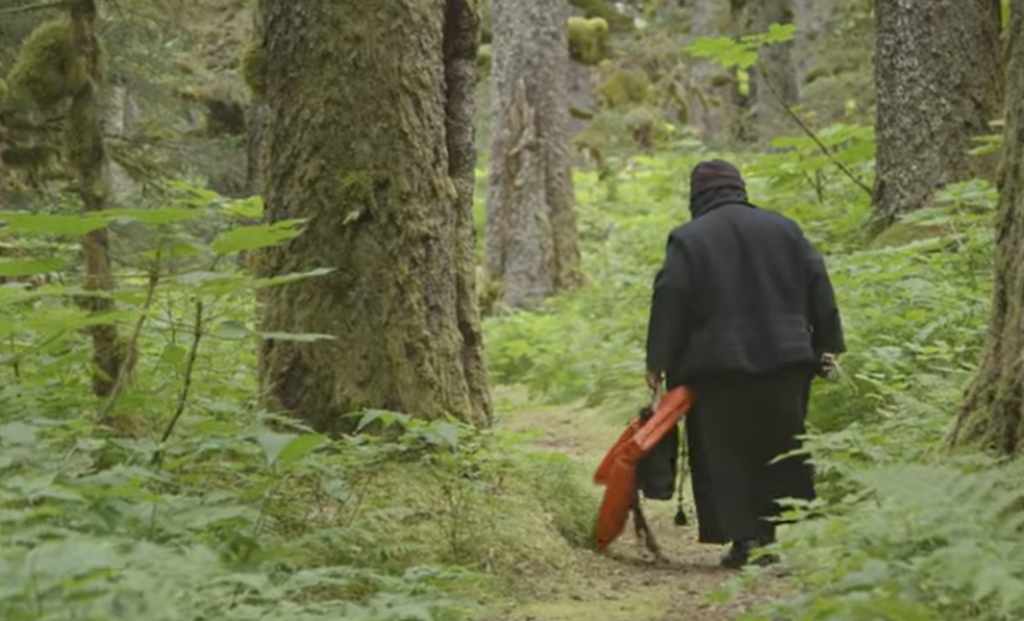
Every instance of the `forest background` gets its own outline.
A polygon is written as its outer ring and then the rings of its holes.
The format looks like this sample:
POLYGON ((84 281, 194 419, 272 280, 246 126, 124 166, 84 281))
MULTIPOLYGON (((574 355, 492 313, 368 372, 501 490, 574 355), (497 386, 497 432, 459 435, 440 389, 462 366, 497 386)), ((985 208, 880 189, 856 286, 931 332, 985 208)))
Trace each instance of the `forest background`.
POLYGON ((410 2, 194 0, 1 0, 0 10, 0 612, 10 621, 148 619, 578 619, 1009 620, 1024 615, 1019 442, 1022 421, 1024 105, 1024 0, 729 0, 410 2), (791 511, 821 516, 786 528, 780 544, 787 572, 750 570, 735 578, 702 569, 691 530, 671 527, 671 508, 652 507, 659 537, 680 558, 665 571, 637 554, 626 536, 611 559, 591 552, 589 535, 600 492, 589 483, 597 458, 646 399, 642 349, 651 285, 669 229, 687 220, 687 179, 694 163, 716 156, 741 165, 754 203, 796 219, 827 258, 849 338, 840 381, 815 385, 808 443, 818 469, 820 501, 791 511))

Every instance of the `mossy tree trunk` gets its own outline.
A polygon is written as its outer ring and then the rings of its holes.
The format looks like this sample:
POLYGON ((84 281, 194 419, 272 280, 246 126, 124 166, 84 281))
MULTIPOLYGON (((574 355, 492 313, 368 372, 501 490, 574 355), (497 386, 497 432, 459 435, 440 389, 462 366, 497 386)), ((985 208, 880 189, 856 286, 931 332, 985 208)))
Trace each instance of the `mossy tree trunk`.
MULTIPOLYGON (((74 0, 69 6, 75 57, 84 72, 84 77, 73 94, 67 116, 65 133, 67 157, 76 175, 76 188, 86 212, 101 211, 104 207, 106 189, 103 182, 105 153, 103 142, 101 92, 104 71, 99 43, 95 29, 97 10, 94 0, 74 0)), ((126 358, 126 344, 120 339, 116 324, 100 324, 89 328, 94 348, 93 390, 98 397, 109 397, 126 358)), ((106 228, 93 230, 82 239, 82 250, 86 269, 85 290, 102 294, 111 292, 115 287, 110 258, 108 232, 106 228)), ((115 305, 109 296, 97 295, 82 297, 82 306, 95 313, 111 312, 115 305)))
POLYGON ((1000 198, 996 228, 996 263, 995 286, 988 339, 977 374, 969 387, 951 439, 954 445, 979 444, 1007 455, 1019 453, 1024 425, 1024 0, 1013 0, 1009 27, 1007 109, 1002 171, 1000 181, 1000 198))
POLYGON ((334 268, 333 274, 268 290, 261 296, 261 330, 332 334, 337 340, 308 343, 269 339, 260 348, 259 375, 264 403, 273 410, 283 410, 323 431, 348 431, 354 422, 342 416, 368 408, 402 411, 428 419, 451 414, 467 421, 488 423, 491 411, 475 291, 474 236, 471 211, 474 163, 473 118, 478 19, 467 0, 374 0, 371 11, 363 0, 262 0, 262 53, 268 114, 263 134, 265 219, 272 222, 295 217, 310 219, 304 233, 287 245, 263 251, 255 263, 262 277, 320 268, 334 268))
POLYGON ((876 0, 875 78, 877 94, 876 130, 877 144, 874 208, 879 225, 889 224, 900 214, 926 206, 941 186, 980 175, 987 176, 995 169, 992 159, 969 156, 973 137, 990 133, 990 122, 999 117, 1002 104, 1002 80, 1000 50, 1000 0, 876 0))
MULTIPOLYGON (((756 134, 760 139, 769 139, 792 129, 786 109, 798 103, 799 95, 796 71, 792 53, 793 41, 765 45, 759 52, 758 65, 751 70, 751 94, 748 101, 756 134)), ((793 0, 758 0, 748 5, 751 31, 762 34, 773 24, 791 25, 794 21, 793 0)))
POLYGON ((491 141, 488 181, 486 251, 487 278, 503 283, 502 302, 513 307, 523 307, 579 283, 579 258, 568 133, 569 109, 567 87, 569 64, 567 29, 568 6, 563 3, 544 0, 495 0, 493 7, 491 141))
POLYGON ((246 172, 246 177, 244 193, 248 196, 256 195, 261 193, 261 163, 262 151, 261 147, 264 128, 267 115, 267 105, 255 95, 249 106, 247 115, 246 172))

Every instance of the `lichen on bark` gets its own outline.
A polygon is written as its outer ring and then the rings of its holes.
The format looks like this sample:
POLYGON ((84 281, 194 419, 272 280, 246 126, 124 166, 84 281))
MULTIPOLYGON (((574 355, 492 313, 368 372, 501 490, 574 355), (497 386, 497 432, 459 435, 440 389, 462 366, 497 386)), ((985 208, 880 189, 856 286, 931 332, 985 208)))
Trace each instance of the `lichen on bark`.
POLYGON ((365 409, 390 409, 432 419, 449 414, 478 424, 490 421, 490 405, 476 302, 471 204, 474 161, 472 114, 479 26, 470 2, 378 0, 370 12, 360 0, 261 0, 262 52, 265 63, 267 117, 263 137, 265 219, 309 218, 304 234, 287 245, 262 251, 256 266, 260 275, 271 276, 323 267, 335 269, 330 275, 263 291, 260 301, 262 330, 327 333, 337 339, 310 343, 267 339, 260 348, 259 376, 264 404, 275 411, 285 411, 326 432, 350 431, 354 422, 345 415, 365 409))
POLYGON ((1006 108, 1007 114, 1000 180, 1000 196, 996 227, 996 258, 994 292, 987 343, 974 379, 970 385, 951 437, 952 445, 979 445, 1005 455, 1019 454, 1024 430, 1024 0, 1013 0, 1008 31, 1008 59, 1006 108))
POLYGON ((922 3, 909 0, 878 0, 876 7, 875 77, 877 96, 876 121, 877 155, 874 197, 876 219, 879 227, 891 224, 897 215, 929 205, 935 192, 944 185, 978 176, 992 178, 996 159, 969 156, 975 137, 991 133, 990 123, 998 118, 1002 104, 1003 80, 1000 44, 1000 0, 931 0, 922 3))

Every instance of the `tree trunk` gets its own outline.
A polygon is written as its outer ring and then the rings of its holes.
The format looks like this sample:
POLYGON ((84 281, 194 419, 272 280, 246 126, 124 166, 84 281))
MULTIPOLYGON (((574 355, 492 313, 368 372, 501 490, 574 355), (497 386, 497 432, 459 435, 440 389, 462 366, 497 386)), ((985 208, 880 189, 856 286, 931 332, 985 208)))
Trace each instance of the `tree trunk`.
MULTIPOLYGON (((736 80, 734 75, 709 60, 694 58, 689 63, 686 80, 687 122, 699 131, 703 142, 714 147, 725 147, 738 133, 738 109, 735 105, 736 80)), ((690 8, 691 14, 691 32, 694 37, 713 37, 728 34, 732 16, 729 6, 718 0, 695 0, 690 8)))
POLYGON ((244 192, 246 196, 253 196, 261 193, 261 151, 262 138, 267 115, 267 108, 265 103, 254 95, 248 110, 247 128, 246 163, 246 179, 244 192))
POLYGON ((1002 103, 1002 82, 1000 55, 1000 0, 877 0, 875 13, 876 27, 875 72, 877 95, 876 129, 877 145, 874 205, 876 219, 884 226, 900 214, 928 205, 935 191, 948 183, 990 174, 994 168, 993 159, 968 156, 973 137, 990 133, 988 124, 999 116, 1002 103))
MULTIPOLYGON (((789 132, 792 128, 786 109, 798 103, 798 85, 795 67, 792 55, 793 41, 763 46, 759 52, 758 67, 751 69, 751 95, 749 99, 756 135, 762 139, 768 139, 789 132)), ((754 33, 765 33, 772 24, 793 24, 793 0, 756 0, 748 5, 751 28, 754 33)))
POLYGON ((1024 419, 1024 289, 1024 0, 1013 0, 1009 27, 1007 112, 999 204, 996 227, 996 261, 995 286, 988 340, 977 374, 968 389, 965 403, 959 414, 951 439, 954 445, 979 444, 1007 455, 1014 455, 1019 451, 1024 419))
MULTIPOLYGON (((128 86, 121 84, 108 84, 105 90, 103 133, 108 137, 126 140, 130 134, 130 129, 133 118, 133 96, 128 86)), ((110 201, 115 205, 123 202, 136 188, 136 184, 123 166, 112 158, 105 157, 103 164, 104 168, 103 177, 110 201)))
MULTIPOLYGON (((70 6, 73 42, 77 56, 88 78, 73 95, 66 119, 66 147, 68 159, 76 174, 76 188, 86 212, 101 211, 104 207, 103 177, 105 154, 101 121, 102 117, 99 93, 103 73, 98 42, 95 30, 96 8, 94 0, 75 0, 70 6)), ((100 324, 89 328, 94 348, 93 392, 99 397, 110 397, 126 357, 126 345, 119 337, 116 324, 100 324)), ((85 263, 86 274, 84 289, 91 292, 111 292, 115 287, 109 252, 109 240, 107 228, 101 228, 88 233, 82 240, 82 251, 85 263)), ((95 313, 111 312, 115 306, 109 297, 83 296, 81 303, 84 308, 95 313)))
POLYGON ((495 0, 493 7, 491 126, 491 156, 488 184, 486 254, 488 278, 502 281, 504 289, 503 303, 519 308, 580 282, 579 261, 568 136, 569 111, 567 87, 569 64, 567 29, 568 5, 547 0, 495 0))
POLYGON ((286 245, 265 250, 256 263, 260 275, 272 276, 324 267, 335 269, 330 275, 266 290, 261 296, 261 327, 263 331, 312 332, 333 335, 336 340, 307 343, 267 338, 260 349, 259 377, 265 405, 285 411, 325 432, 349 431, 354 423, 343 415, 366 409, 388 409, 433 419, 449 414, 477 423, 488 423, 491 412, 476 299, 471 208, 475 152, 472 121, 478 22, 471 3, 461 0, 375 0, 370 10, 361 0, 262 0, 262 52, 265 64, 267 117, 263 135, 265 219, 271 222, 297 217, 310 219, 303 234, 286 245))

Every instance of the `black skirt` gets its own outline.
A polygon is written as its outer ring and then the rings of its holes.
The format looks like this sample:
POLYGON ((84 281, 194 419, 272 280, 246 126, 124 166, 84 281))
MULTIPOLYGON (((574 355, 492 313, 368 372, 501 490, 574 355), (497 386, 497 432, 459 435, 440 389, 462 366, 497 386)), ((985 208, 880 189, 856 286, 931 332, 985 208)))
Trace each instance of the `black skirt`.
POLYGON ((686 426, 692 486, 695 499, 700 542, 721 544, 744 539, 774 540, 775 527, 770 518, 778 517, 780 508, 775 501, 781 498, 815 499, 813 468, 805 457, 792 457, 773 464, 768 463, 778 456, 802 446, 796 436, 803 435, 812 372, 802 368, 762 375, 720 375, 700 378, 690 382, 697 393, 695 407, 686 419, 686 426))

